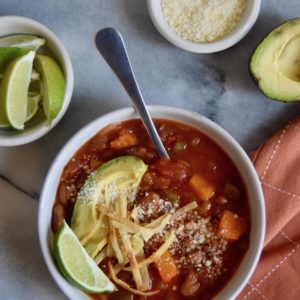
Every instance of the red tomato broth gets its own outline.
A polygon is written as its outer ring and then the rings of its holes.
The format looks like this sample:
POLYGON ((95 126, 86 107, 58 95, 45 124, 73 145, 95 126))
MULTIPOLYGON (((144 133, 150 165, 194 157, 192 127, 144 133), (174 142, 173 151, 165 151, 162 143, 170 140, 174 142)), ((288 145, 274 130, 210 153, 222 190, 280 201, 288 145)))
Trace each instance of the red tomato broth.
MULTIPOLYGON (((149 267, 150 275, 152 282, 152 290, 161 289, 160 293, 151 297, 145 297, 134 295, 127 299, 135 300, 150 299, 162 300, 191 299, 210 299, 222 289, 234 274, 248 248, 250 225, 250 215, 246 190, 245 186, 238 171, 228 156, 217 144, 204 134, 192 127, 173 121, 156 119, 154 121, 163 142, 171 158, 171 161, 163 160, 159 158, 151 141, 140 120, 131 120, 116 124, 110 125, 103 129, 80 148, 66 166, 63 171, 57 193, 52 216, 52 229, 55 233, 64 219, 70 224, 74 203, 78 192, 90 173, 104 162, 116 157, 124 155, 135 155, 141 158, 148 166, 148 170, 142 180, 136 201, 144 201, 147 193, 157 194, 164 200, 175 198, 180 207, 195 200, 199 206, 197 210, 197 217, 211 217, 211 227, 216 228, 221 214, 225 209, 233 212, 246 221, 247 225, 247 231, 238 241, 228 241, 227 248, 222 254, 222 272, 216 276, 211 276, 205 268, 197 273, 200 287, 196 294, 185 298, 179 291, 187 273, 191 270, 190 266, 181 266, 180 274, 168 284, 163 283, 158 271, 152 263, 149 267), (199 200, 188 185, 188 180, 196 173, 202 174, 205 178, 214 188, 215 192, 208 201, 199 200), (118 149, 112 149, 110 142, 121 134, 136 134, 138 144, 118 149), (222 194, 228 185, 236 188, 238 192, 226 197, 222 194)), ((103 299, 112 300, 125 299, 116 293, 107 295, 89 295, 94 299, 103 299)), ((107 259, 99 265, 107 273, 107 259)), ((128 277, 128 272, 122 271, 117 276, 128 277)), ((145 250, 146 254, 151 254, 151 245, 145 250)), ((172 255, 177 259, 176 250, 172 255)), ((131 279, 127 279, 128 283, 134 283, 131 279)))

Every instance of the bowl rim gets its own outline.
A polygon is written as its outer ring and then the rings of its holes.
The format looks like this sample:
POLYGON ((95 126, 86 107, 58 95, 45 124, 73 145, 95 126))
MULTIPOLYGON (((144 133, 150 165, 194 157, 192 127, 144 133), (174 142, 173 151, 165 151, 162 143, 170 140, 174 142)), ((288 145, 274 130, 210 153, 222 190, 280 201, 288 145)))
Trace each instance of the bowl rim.
POLYGON ((198 53, 213 53, 221 51, 231 47, 240 41, 251 29, 255 23, 258 17, 260 10, 261 4, 261 0, 257 0, 247 1, 247 5, 246 9, 242 18, 235 28, 229 33, 219 40, 214 41, 209 43, 197 43, 189 41, 181 37, 169 26, 164 17, 161 7, 161 0, 147 0, 148 9, 150 17, 153 23, 156 28, 164 38, 174 45, 180 48, 191 52, 198 53))
MULTIPOLYGON (((69 55, 65 47, 59 38, 54 33, 51 29, 39 22, 30 18, 20 16, 11 15, 7 16, 0 16, 0 26, 3 24, 11 24, 20 27, 25 26, 24 30, 29 32, 15 32, 7 33, 7 35, 11 34, 36 34, 46 38, 48 42, 52 43, 57 50, 53 51, 56 59, 59 60, 60 67, 63 69, 66 83, 64 101, 61 110, 50 126, 49 127, 46 119, 40 122, 36 125, 22 131, 7 131, 2 129, 0 132, 0 146, 17 146, 26 144, 34 141, 45 135, 55 127, 64 115, 70 103, 74 86, 74 75, 72 63, 69 55), (26 27, 31 29, 31 33, 29 31, 26 27), (9 135, 10 132, 14 134, 9 135)), ((0 36, 4 36, 1 32, 0 36)))
MULTIPOLYGON (((207 118, 194 112, 183 109, 166 106, 159 106, 155 105, 148 107, 151 114, 156 118, 175 120, 180 116, 179 122, 186 123, 191 126, 198 124, 195 128, 205 133, 219 145, 228 155, 238 169, 243 179, 249 193, 249 188, 251 193, 251 201, 250 205, 251 221, 250 245, 240 265, 231 279, 219 293, 214 298, 215 300, 228 299, 234 299, 240 292, 247 283, 254 271, 259 260, 264 241, 266 220, 265 219, 265 209, 263 193, 256 171, 248 156, 235 139, 220 126, 207 118), (238 158, 242 166, 238 166, 236 162, 238 158), (244 180, 246 176, 250 181, 244 180), (255 213, 253 208, 257 207, 255 213), (210 135, 214 133, 215 136, 210 135)), ((119 109, 103 115, 86 125, 70 138, 57 155, 52 164, 46 177, 40 196, 38 216, 38 229, 39 241, 43 256, 47 266, 53 278, 57 284, 66 295, 72 299, 88 299, 84 293, 73 286, 61 275, 56 266, 50 248, 50 242, 52 233, 50 228, 51 214, 57 187, 63 168, 66 164, 80 147, 106 125, 113 123, 135 118, 139 118, 136 112, 131 106, 126 108, 119 109), (52 191, 53 199, 48 198, 52 191)))

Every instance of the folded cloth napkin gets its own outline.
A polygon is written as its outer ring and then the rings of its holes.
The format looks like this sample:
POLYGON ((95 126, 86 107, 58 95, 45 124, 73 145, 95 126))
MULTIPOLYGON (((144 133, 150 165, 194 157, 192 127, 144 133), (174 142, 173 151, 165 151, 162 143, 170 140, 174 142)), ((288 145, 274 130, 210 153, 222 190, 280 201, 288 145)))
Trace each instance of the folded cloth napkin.
POLYGON ((275 134, 255 152, 250 155, 261 182, 265 198, 267 226, 263 253, 257 268, 255 272, 245 288, 237 299, 240 300, 276 299, 293 300, 300 299, 300 184, 300 116, 289 123, 275 134))

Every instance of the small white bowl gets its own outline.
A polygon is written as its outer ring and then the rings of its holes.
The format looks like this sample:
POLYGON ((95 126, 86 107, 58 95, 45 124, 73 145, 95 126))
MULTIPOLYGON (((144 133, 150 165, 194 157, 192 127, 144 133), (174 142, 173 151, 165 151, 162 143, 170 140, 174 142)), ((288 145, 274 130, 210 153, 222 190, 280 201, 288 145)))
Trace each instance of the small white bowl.
POLYGON ((242 17, 240 21, 236 26, 233 31, 228 34, 221 39, 213 42, 207 43, 195 43, 182 38, 169 26, 163 14, 161 6, 161 0, 148 0, 148 7, 149 13, 153 23, 159 32, 171 43, 178 47, 191 52, 198 53, 211 53, 220 51, 228 48, 239 42, 250 30, 253 26, 257 19, 259 14, 261 4, 261 0, 247 0, 247 5, 242 17))
MULTIPOLYGON (((162 106, 149 106, 151 116, 155 118, 173 120, 187 124, 199 130, 204 133, 212 139, 224 150, 234 163, 243 179, 247 189, 251 216, 250 246, 234 276, 222 290, 216 295, 215 300, 229 300, 235 298, 246 284, 254 270, 258 262, 262 249, 264 239, 265 227, 265 211, 263 194, 260 183, 255 170, 248 156, 237 142, 223 129, 215 123, 200 115, 186 110, 172 107, 162 106)), ((63 169, 68 162, 80 147, 100 130, 111 123, 124 121, 129 119, 138 118, 138 115, 133 108, 125 108, 107 114, 95 120, 84 127, 67 142, 55 159, 48 173, 41 193, 38 220, 39 239, 42 252, 46 263, 51 274, 58 285, 69 298, 75 300, 89 300, 88 296, 68 282, 62 275, 57 268, 51 251, 51 247, 53 240, 53 234, 50 227, 51 223, 52 209, 55 199, 56 192, 63 169)))
POLYGON ((15 34, 31 34, 46 38, 46 45, 52 52, 59 63, 64 73, 66 84, 65 95, 62 109, 56 118, 52 122, 51 126, 48 126, 46 119, 31 127, 27 128, 23 131, 10 130, 6 129, 0 129, 0 146, 14 146, 26 144, 36 140, 43 136, 56 126, 65 113, 69 105, 73 91, 74 77, 72 64, 68 53, 62 43, 52 31, 42 24, 31 19, 18 16, 4 16, 0 18, 0 37, 15 34))

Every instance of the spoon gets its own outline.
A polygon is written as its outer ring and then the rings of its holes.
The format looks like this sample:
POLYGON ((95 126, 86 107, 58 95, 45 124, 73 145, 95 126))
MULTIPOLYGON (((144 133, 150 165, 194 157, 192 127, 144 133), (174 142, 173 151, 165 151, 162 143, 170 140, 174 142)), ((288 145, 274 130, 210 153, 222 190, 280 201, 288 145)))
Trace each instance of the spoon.
POLYGON ((153 142, 160 157, 168 159, 170 158, 160 138, 144 102, 142 95, 134 75, 127 53, 123 39, 119 32, 112 28, 106 28, 101 30, 96 34, 95 43, 98 50, 119 79, 123 86, 127 92, 142 120, 152 141, 153 142))

